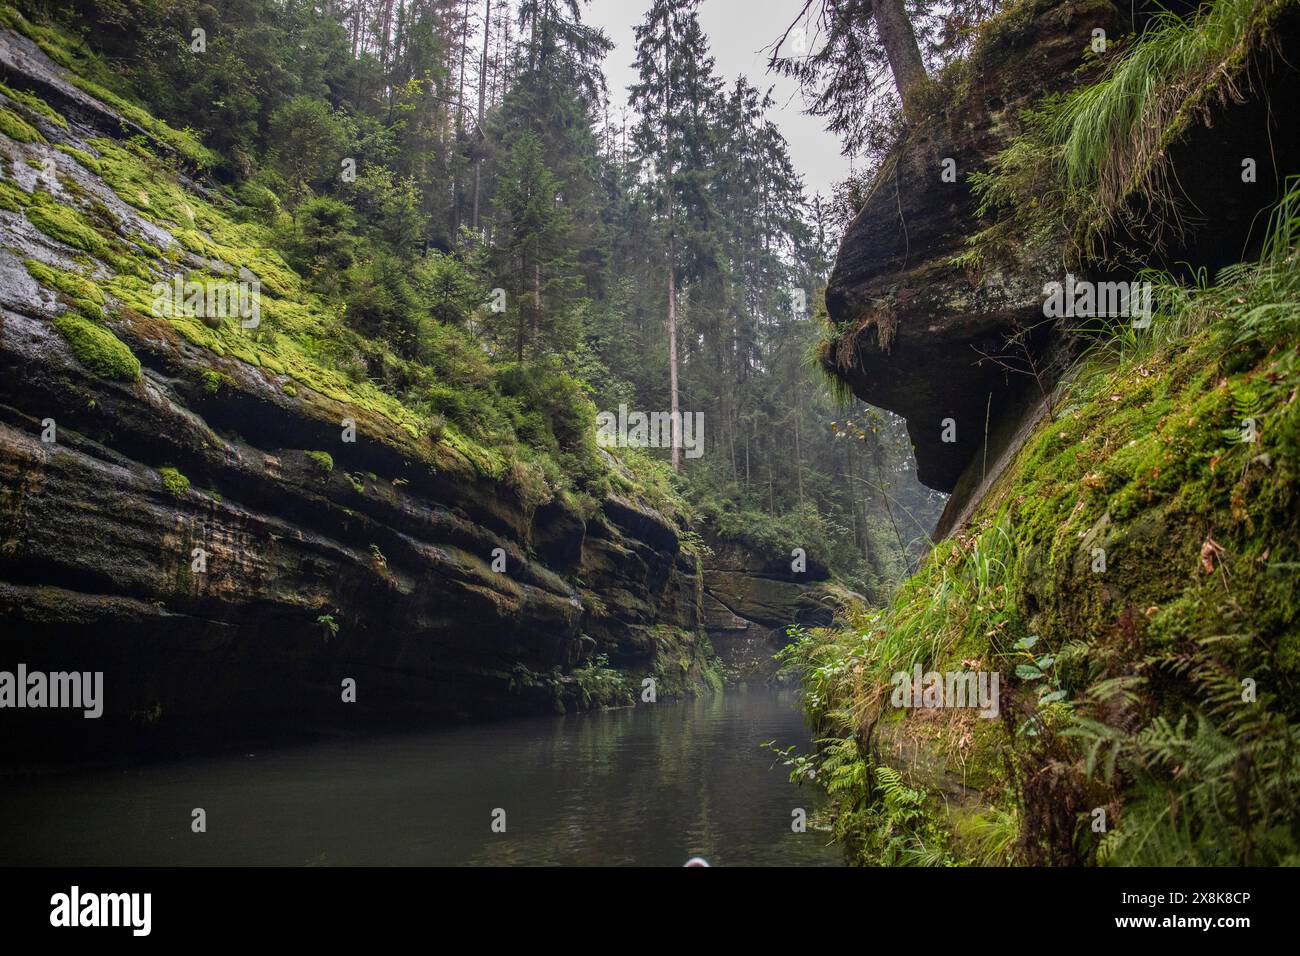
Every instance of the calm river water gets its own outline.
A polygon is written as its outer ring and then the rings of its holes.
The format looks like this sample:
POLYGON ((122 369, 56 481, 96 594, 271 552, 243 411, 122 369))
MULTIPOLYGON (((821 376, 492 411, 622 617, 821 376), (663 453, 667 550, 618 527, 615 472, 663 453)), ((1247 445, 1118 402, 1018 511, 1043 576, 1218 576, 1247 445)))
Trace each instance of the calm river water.
POLYGON ((593 864, 680 865, 695 854, 715 865, 838 865, 842 856, 822 832, 791 832, 792 809, 814 810, 816 791, 792 785, 760 741, 807 745, 795 691, 741 686, 713 696, 600 713, 527 719, 388 736, 369 736, 233 756, 207 757, 92 773, 0 781, 0 863, 78 865, 500 865, 593 864), (207 833, 191 833, 191 812, 198 806, 206 811, 207 833), (493 811, 505 810, 505 833, 492 833, 493 811))

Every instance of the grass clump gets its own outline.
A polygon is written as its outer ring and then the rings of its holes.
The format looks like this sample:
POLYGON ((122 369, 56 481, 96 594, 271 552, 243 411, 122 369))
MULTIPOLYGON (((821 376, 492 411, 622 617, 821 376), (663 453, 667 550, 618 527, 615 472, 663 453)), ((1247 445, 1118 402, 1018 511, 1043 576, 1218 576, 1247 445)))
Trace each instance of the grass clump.
POLYGON ((1182 128, 1193 113, 1188 106, 1206 106, 1210 99, 1237 96, 1231 79, 1245 65, 1247 53, 1265 40, 1268 22, 1287 1, 1219 0, 1203 7, 1197 15, 1186 20, 1170 12, 1158 13, 1140 40, 1097 80, 1063 101, 1050 126, 1050 139, 1060 146, 1064 175, 1069 186, 1098 191, 1102 207, 1115 209, 1132 188, 1148 181, 1174 125, 1182 128))
POLYGON ((1149 211, 1145 216, 1151 229, 1181 228, 1177 183, 1170 182, 1166 151, 1172 142, 1219 103, 1242 101, 1245 74, 1255 53, 1272 45, 1272 24, 1295 0, 1215 0, 1186 18, 1165 11, 1156 16, 1138 41, 1114 58, 1097 80, 1074 91, 1049 97, 1024 115, 1025 132, 1010 143, 987 171, 971 174, 971 184, 982 202, 980 216, 997 211, 1001 220, 971 241, 972 246, 990 246, 994 241, 1029 236, 1030 243, 1069 237, 1074 255, 1094 252, 1099 235, 1124 217, 1135 215, 1131 198, 1140 197, 1149 211))
POLYGON ((109 330, 79 315, 66 314, 55 320, 54 327, 67 342, 78 361, 91 372, 103 378, 124 381, 135 381, 141 377, 141 364, 128 347, 109 330))

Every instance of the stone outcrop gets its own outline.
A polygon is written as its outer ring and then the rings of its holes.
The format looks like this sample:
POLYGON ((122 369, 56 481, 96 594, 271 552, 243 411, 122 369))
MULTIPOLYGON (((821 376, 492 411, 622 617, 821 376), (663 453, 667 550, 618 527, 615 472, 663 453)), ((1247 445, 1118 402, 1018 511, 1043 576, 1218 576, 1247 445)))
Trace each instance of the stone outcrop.
POLYGON ((1038 3, 1011 36, 980 51, 963 96, 911 125, 878 174, 858 215, 847 228, 827 291, 829 317, 845 331, 823 353, 823 365, 843 378, 861 399, 904 415, 915 447, 919 480, 930 487, 950 493, 985 441, 985 425, 1016 417, 1030 398, 1027 381, 981 356, 1001 354, 1013 329, 1033 327, 1041 318, 1043 281, 1060 271, 1060 263, 1023 261, 973 280, 959 260, 975 227, 977 203, 966 180, 970 172, 984 168, 1019 129, 1018 113, 1041 95, 1069 84, 1093 27, 1116 32, 1116 11, 1106 0, 1069 0, 1063 3, 1038 3), (955 434, 943 435, 947 418, 955 424, 955 434))
MULTIPOLYGON (((1065 90, 1091 75, 1082 58, 1095 28, 1113 39, 1131 28, 1130 14, 1139 28, 1158 7, 1149 3, 1121 12, 1106 0, 1029 0, 1010 9, 977 45, 954 100, 922 104, 876 176, 860 211, 846 230, 827 292, 828 315, 840 331, 822 350, 822 363, 865 401, 904 415, 914 444, 920 481, 952 495, 935 537, 958 526, 1043 413, 1058 373, 1068 364, 1070 341, 1043 319, 1043 286, 1066 279, 1065 249, 1018 238, 1001 261, 970 268, 968 240, 989 224, 979 218, 968 175, 985 169, 1022 129, 1021 111, 1052 92, 1065 90), (943 176, 946 160, 955 175, 943 176)), ((1211 88, 1188 99, 1189 122, 1165 146, 1190 229, 1157 234, 1115 226, 1092 238, 1114 270, 1122 262, 1173 269, 1188 261, 1212 265, 1237 261, 1263 233, 1259 212, 1278 199, 1278 190, 1240 182, 1242 156, 1258 158, 1258 183, 1280 183, 1298 153, 1296 130, 1268 114, 1270 105, 1294 97, 1296 72, 1275 55, 1269 69, 1241 68, 1241 75, 1225 79, 1231 89, 1211 88), (1235 97, 1230 90, 1249 87, 1260 95, 1235 97), (1197 222, 1215 221, 1214 230, 1197 230, 1197 222)), ((1281 50, 1295 32, 1294 22, 1277 25, 1277 46, 1281 50)), ((1134 215, 1116 221, 1142 221, 1141 197, 1133 197, 1134 215)), ((1189 14, 1195 5, 1175 4, 1173 10, 1189 14)))
POLYGON ((831 607, 822 599, 818 585, 830 579, 828 569, 811 560, 804 571, 792 571, 790 557, 766 558, 751 544, 733 539, 713 537, 708 540, 709 550, 702 563, 704 623, 714 648, 732 676, 744 678, 769 676, 774 669, 772 654, 786 643, 786 628, 791 625, 822 626, 831 623, 831 607))

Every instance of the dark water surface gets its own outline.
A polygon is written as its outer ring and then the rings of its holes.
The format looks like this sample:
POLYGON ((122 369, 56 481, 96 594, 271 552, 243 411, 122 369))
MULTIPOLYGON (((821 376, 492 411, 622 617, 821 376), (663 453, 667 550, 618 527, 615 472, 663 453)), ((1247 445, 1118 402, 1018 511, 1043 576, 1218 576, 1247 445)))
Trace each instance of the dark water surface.
POLYGON ((245 865, 633 864, 678 866, 694 854, 715 865, 837 865, 842 856, 822 832, 791 832, 792 809, 803 806, 811 816, 817 793, 791 784, 760 741, 805 745, 810 736, 801 723, 795 691, 741 686, 713 696, 592 714, 537 718, 397 735, 365 737, 236 756, 210 757, 83 774, 0 781, 0 864, 245 865), (207 833, 191 833, 191 811, 198 806, 207 811, 207 833), (506 833, 490 832, 495 808, 506 810, 506 833))

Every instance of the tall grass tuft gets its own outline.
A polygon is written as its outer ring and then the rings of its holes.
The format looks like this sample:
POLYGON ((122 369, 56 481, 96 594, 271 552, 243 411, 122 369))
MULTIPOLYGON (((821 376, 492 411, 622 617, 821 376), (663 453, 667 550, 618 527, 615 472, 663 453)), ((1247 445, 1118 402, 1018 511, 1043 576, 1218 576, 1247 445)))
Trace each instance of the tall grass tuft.
POLYGON ((1067 186, 1095 195, 1103 221, 1113 219, 1133 192, 1170 211, 1164 157, 1166 145, 1191 119, 1216 103, 1242 100, 1243 69, 1252 53, 1267 42, 1269 21, 1289 0, 1217 0, 1186 20, 1166 11, 1155 18, 1146 32, 1097 82, 1060 101, 1048 126, 1049 143, 1059 148, 1059 160, 1067 186))

